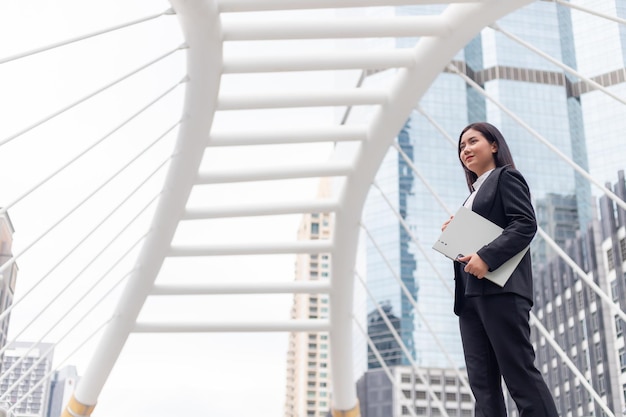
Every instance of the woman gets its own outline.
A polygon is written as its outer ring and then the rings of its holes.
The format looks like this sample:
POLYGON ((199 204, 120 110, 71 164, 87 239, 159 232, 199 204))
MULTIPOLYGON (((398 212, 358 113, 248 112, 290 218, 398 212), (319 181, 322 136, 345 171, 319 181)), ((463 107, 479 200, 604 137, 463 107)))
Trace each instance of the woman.
MULTIPOLYGON (((458 144, 459 158, 464 169, 470 194, 464 205, 503 228, 503 234, 475 253, 461 257, 454 263, 455 279, 455 296, 454 311, 458 316, 469 382, 476 400, 476 417, 504 417, 506 413, 501 383, 502 377, 522 417, 558 417, 555 403, 540 373, 534 365, 535 355, 530 340, 529 313, 533 303, 532 269, 530 251, 526 254, 505 285, 501 287, 483 278, 488 271, 494 270, 529 245, 536 232, 536 221, 527 184, 523 177, 516 169, 506 142, 498 129, 487 123, 474 123, 466 127, 461 133, 458 144)), ((449 224, 450 219, 442 225, 442 231, 449 224)))

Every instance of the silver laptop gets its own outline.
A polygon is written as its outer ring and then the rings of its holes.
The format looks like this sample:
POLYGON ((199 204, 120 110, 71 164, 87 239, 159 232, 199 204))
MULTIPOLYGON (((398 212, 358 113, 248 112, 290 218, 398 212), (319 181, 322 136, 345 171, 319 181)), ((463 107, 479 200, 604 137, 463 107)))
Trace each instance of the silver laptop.
MULTIPOLYGON (((459 255, 463 256, 468 254, 475 253, 481 248, 492 241, 502 233, 503 229, 480 215, 465 207, 461 207, 454 216, 453 220, 449 223, 446 229, 442 233, 433 246, 434 249, 454 261, 459 255)), ((495 270, 487 273, 485 277, 499 286, 503 287, 530 247, 526 248, 514 256, 508 261, 495 270)))

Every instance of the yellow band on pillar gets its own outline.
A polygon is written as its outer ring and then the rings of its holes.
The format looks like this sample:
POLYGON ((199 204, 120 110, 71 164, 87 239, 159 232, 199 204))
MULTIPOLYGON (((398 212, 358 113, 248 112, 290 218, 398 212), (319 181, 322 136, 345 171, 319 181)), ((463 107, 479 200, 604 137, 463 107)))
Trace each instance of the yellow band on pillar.
POLYGON ((358 399, 357 401, 356 406, 349 410, 339 410, 333 409, 332 412, 332 417, 360 417, 360 409, 358 399))
POLYGON ((69 401, 62 414, 61 417, 89 417, 93 411, 96 405, 89 405, 83 404, 77 400, 73 395, 69 401))

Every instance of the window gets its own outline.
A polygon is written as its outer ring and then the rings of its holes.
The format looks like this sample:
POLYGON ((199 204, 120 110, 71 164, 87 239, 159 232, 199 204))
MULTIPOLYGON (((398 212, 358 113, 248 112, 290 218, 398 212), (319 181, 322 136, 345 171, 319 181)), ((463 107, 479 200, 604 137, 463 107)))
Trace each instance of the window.
POLYGON ((619 298, 618 287, 618 282, 619 281, 615 280, 610 283, 611 288, 611 292, 612 298, 614 302, 617 302, 619 298))
POLYGON ((597 363, 598 363, 602 362, 603 356, 602 347, 600 343, 596 343, 595 345, 595 349, 596 359, 597 363))
POLYGON ((591 316, 591 323, 592 331, 594 331, 598 330, 599 326, 598 319, 598 312, 596 311, 594 311, 591 316))
POLYGON ((311 226, 311 234, 319 234, 319 223, 312 223, 311 226))
POLYGON ((605 379, 604 374, 599 374, 598 377, 598 389, 597 391, 599 395, 604 395, 605 393, 605 379))
POLYGON ((614 262, 613 251, 611 247, 610 249, 608 249, 606 254, 607 254, 608 269, 611 270, 615 268, 614 262))
POLYGON ((626 370, 626 349, 623 347, 619 349, 619 359, 621 370, 621 372, 625 372, 626 370))

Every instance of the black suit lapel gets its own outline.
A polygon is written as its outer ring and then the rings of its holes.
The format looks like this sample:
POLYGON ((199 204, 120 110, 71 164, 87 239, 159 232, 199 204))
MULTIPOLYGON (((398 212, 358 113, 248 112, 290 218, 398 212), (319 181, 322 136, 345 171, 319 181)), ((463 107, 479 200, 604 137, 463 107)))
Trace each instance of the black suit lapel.
POLYGON ((473 203, 472 210, 484 217, 488 218, 493 206, 495 202, 495 195, 497 191, 497 186, 502 170, 503 172, 504 167, 498 167, 487 177, 477 192, 473 203))

